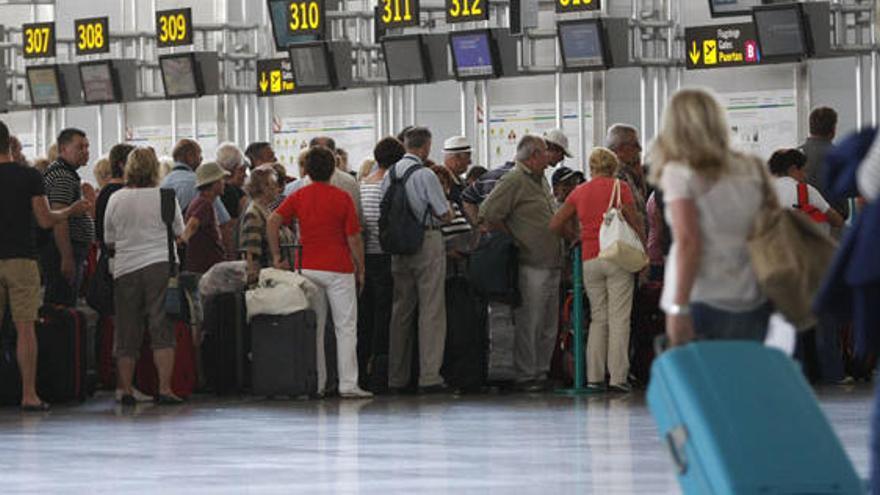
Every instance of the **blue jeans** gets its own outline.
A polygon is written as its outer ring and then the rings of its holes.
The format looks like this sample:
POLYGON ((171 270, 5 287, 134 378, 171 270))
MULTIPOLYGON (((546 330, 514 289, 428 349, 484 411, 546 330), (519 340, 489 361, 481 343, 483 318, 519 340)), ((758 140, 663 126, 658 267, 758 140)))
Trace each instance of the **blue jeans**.
POLYGON ((763 342, 766 336, 772 308, 769 303, 754 310, 743 312, 731 312, 719 309, 703 303, 693 303, 690 307, 696 335, 700 338, 708 340, 753 340, 763 342))

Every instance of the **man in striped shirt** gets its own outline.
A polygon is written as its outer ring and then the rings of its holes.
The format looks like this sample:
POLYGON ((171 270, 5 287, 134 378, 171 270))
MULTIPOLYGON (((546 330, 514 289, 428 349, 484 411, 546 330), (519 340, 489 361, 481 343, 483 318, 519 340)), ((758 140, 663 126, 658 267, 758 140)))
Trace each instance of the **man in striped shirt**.
MULTIPOLYGON (((77 297, 82 281, 84 265, 91 244, 95 238, 94 220, 86 214, 70 216, 68 220, 60 222, 52 229, 49 242, 43 247, 41 263, 45 279, 44 302, 72 307, 76 305, 77 297)), ((69 128, 61 131, 57 139, 58 157, 49 167, 44 176, 44 184, 47 197, 53 210, 64 209, 78 202, 83 196, 82 182, 77 170, 87 164, 89 157, 89 142, 85 133, 79 129, 69 128)))
POLYGON ((495 168, 484 174, 473 184, 465 188, 461 195, 463 212, 468 220, 472 225, 477 225, 478 221, 479 208, 482 203, 489 195, 499 180, 515 166, 515 161, 509 161, 499 168, 495 168))

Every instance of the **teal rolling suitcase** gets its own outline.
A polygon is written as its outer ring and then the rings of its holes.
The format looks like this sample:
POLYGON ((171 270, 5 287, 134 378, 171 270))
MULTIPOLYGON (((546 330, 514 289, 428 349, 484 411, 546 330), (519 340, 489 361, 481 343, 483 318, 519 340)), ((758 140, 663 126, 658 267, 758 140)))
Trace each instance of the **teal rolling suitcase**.
POLYGON ((665 352, 654 362, 647 398, 649 409, 657 423, 661 437, 668 446, 677 469, 680 486, 686 494, 748 495, 753 494, 858 494, 866 491, 836 435, 820 408, 812 391, 794 362, 781 352, 756 343, 727 341, 694 343, 665 352))

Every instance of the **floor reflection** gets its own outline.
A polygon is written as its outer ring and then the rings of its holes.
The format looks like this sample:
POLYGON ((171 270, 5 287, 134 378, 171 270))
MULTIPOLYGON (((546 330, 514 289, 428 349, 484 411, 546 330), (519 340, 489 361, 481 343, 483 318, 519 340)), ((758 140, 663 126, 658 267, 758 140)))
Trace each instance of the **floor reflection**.
MULTIPOLYGON (((117 408, 106 395, 79 406, 57 407, 49 414, 23 416, 14 409, 0 409, 0 442, 5 447, 0 462, 5 494, 21 491, 51 492, 162 491, 196 493, 251 492, 438 493, 535 493, 546 495, 577 493, 677 493, 677 486, 667 454, 659 440, 641 394, 571 398, 553 394, 495 395, 488 396, 379 398, 366 401, 273 401, 201 397, 180 408, 163 408, 147 404, 130 409, 117 408)), ((871 388, 860 387, 849 390, 834 389, 820 394, 825 409, 861 473, 866 476, 871 388)))

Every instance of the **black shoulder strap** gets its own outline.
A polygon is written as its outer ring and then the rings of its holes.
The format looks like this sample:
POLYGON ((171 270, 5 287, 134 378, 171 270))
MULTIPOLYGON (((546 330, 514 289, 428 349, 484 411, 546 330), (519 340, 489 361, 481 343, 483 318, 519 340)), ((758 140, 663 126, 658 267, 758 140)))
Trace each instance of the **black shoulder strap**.
POLYGON ((174 189, 160 189, 161 199, 161 212, 162 220, 166 227, 168 249, 169 271, 172 277, 176 275, 175 251, 175 247, 173 231, 173 226, 176 210, 175 206, 176 196, 174 189))

